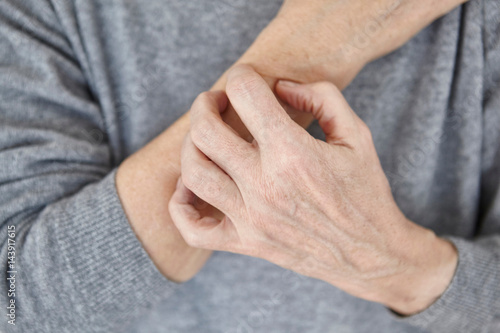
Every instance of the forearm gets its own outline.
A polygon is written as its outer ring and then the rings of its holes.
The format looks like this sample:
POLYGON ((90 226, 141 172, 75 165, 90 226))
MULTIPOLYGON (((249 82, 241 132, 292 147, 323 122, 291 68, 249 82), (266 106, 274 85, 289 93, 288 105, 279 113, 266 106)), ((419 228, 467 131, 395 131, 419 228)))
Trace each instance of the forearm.
POLYGON ((180 162, 179 157, 182 141, 189 127, 188 117, 184 116, 150 143, 124 161, 118 169, 116 176, 116 185, 118 194, 127 217, 132 228, 148 254, 162 274, 174 281, 184 281, 194 275, 208 257, 210 253, 187 246, 171 222, 167 210, 167 203, 175 188, 175 184, 179 176, 180 162))
MULTIPOLYGON (((175 287, 162 277, 148 259, 146 254, 138 244, 137 238, 128 226, 115 190, 114 171, 107 175, 97 174, 90 164, 81 163, 78 174, 60 171, 33 177, 25 178, 22 186, 7 184, 0 189, 0 210, 2 217, 15 209, 21 212, 8 219, 1 219, 0 233, 3 277, 0 287, 2 291, 0 299, 7 314, 0 323, 0 332, 88 332, 89 321, 104 331, 110 332, 132 318, 136 318, 142 312, 143 306, 153 306, 159 301, 163 291, 175 287), (25 198, 30 194, 44 204, 43 209, 37 210, 30 209, 25 198), (82 188, 76 193, 70 193, 56 201, 49 200, 58 191, 65 191, 72 188, 82 188)), ((78 146, 64 145, 59 140, 56 144, 62 156, 73 156, 78 146)), ((3 151, 2 159, 4 168, 11 160, 3 151)), ((42 149, 41 154, 51 154, 42 149)))
POLYGON ((499 323, 500 305, 500 234, 479 238, 474 241, 470 241, 455 237, 449 237, 458 250, 459 257, 458 264, 454 277, 445 292, 429 307, 422 312, 415 315, 399 319, 407 323, 420 327, 426 331, 443 333, 454 332, 493 332, 499 323))
MULTIPOLYGON (((118 169, 116 183, 119 196, 132 228, 155 264, 163 275, 174 281, 184 281, 189 279, 199 271, 210 255, 210 251, 198 249, 188 246, 172 222, 167 209, 167 204, 174 192, 177 180, 180 175, 180 153, 183 140, 189 130, 189 113, 187 113, 146 146, 123 162, 118 169)), ((234 111, 230 106, 224 114, 225 121, 243 137, 248 138, 249 134, 234 111)), ((297 113, 293 116, 295 121, 305 128, 310 124, 311 120, 309 115, 297 113)), ((212 90, 225 90, 225 75, 213 86, 212 90)), ((268 77, 267 82, 273 87, 277 79, 268 77)), ((251 64, 258 67, 257 60, 251 64)))
POLYGON ((374 22, 371 22, 365 26, 365 34, 374 41, 368 41, 372 48, 370 54, 364 54, 371 56, 364 61, 372 61, 398 48, 424 28, 437 19, 469 0, 379 0, 378 13, 373 16, 373 21, 380 22, 378 31, 374 33, 370 32, 374 22), (396 30, 399 33, 395 34, 396 30))
MULTIPOLYGON (((264 77, 272 88, 277 79, 287 79, 300 82, 311 82, 327 79, 342 89, 350 83, 366 63, 398 47, 430 22, 458 5, 461 1, 410 1, 388 0, 370 2, 348 3, 341 2, 339 6, 321 7, 317 13, 314 9, 315 3, 297 2, 288 0, 279 14, 259 36, 253 44, 237 63, 251 64, 264 77), (345 50, 357 40, 359 33, 374 22, 380 27, 364 48, 358 48, 355 53, 346 57, 345 50), (326 31, 318 31, 318 37, 304 21, 304 16, 314 22, 318 19, 315 15, 326 21, 325 25, 330 25, 326 31), (319 53, 319 57, 309 54, 307 50, 319 53), (361 22, 353 26, 354 18, 361 22), (299 49, 300 44, 309 46, 299 49)), ((202 266, 211 252, 192 248, 186 244, 173 224, 167 210, 167 204, 175 189, 175 185, 180 173, 180 153, 182 141, 189 129, 189 117, 187 113, 148 145, 129 158, 120 166, 117 176, 117 187, 123 205, 132 227, 145 248, 162 273, 173 280, 182 281, 190 279, 202 266)), ((248 138, 249 134, 233 110, 229 109, 223 115, 224 120, 244 138, 248 138)), ((310 115, 296 113, 291 116, 303 127, 307 127, 311 121, 310 115)), ((225 74, 213 85, 213 90, 225 90, 225 74)))
MULTIPOLYGON (((167 204, 175 189, 177 180, 180 176, 180 153, 183 140, 189 130, 189 113, 187 113, 146 146, 123 162, 118 169, 116 183, 119 196, 132 228, 155 264, 162 273, 171 280, 181 282, 189 279, 196 274, 210 256, 211 252, 188 246, 174 225, 168 213, 167 204)), ((225 121, 243 137, 248 139, 249 133, 231 106, 224 114, 225 121)), ((292 116, 297 123, 304 127, 308 126, 312 120, 310 116, 303 113, 295 112, 292 116)), ((212 90, 225 90, 225 73, 214 85, 212 90)), ((277 77, 267 77, 268 84, 273 87, 277 81, 277 77)), ((250 62, 254 67, 259 67, 258 60, 250 62)), ((302 80, 297 76, 296 80, 302 80)), ((241 59, 238 63, 245 61, 241 59)))
POLYGON ((307 1, 297 0, 287 0, 276 17, 259 36, 255 43, 274 45, 266 51, 265 57, 259 48, 251 48, 241 57, 245 62, 252 63, 256 59, 261 59, 256 64, 256 70, 265 76, 271 73, 280 78, 294 80, 301 78, 303 82, 310 83, 321 80, 330 81, 342 90, 349 84, 366 64, 397 49, 430 23, 466 1, 462 0, 382 0, 370 1, 356 0, 352 1, 320 0, 307 1), (301 44, 308 47, 296 47, 301 44))

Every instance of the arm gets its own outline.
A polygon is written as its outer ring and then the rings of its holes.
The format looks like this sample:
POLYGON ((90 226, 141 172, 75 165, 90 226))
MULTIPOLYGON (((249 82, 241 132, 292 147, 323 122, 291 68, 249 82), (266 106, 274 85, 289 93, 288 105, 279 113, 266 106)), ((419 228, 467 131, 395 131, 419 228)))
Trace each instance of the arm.
MULTIPOLYGON (((2 239, 1 255, 6 258, 9 251, 8 231, 15 229, 16 269, 23 277, 16 280, 15 298, 22 306, 17 322, 24 330, 55 331, 61 327, 78 329, 89 324, 86 318, 91 318, 92 325, 100 325, 105 329, 119 324, 162 296, 162 291, 173 285, 159 274, 157 269, 172 280, 183 281, 194 275, 204 262, 210 252, 192 248, 183 241, 165 208, 179 173, 180 142, 188 130, 188 118, 184 117, 119 167, 115 182, 116 166, 111 162, 112 148, 105 138, 97 143, 89 134, 97 128, 106 133, 97 101, 90 94, 89 82, 73 57, 73 51, 49 2, 43 0, 30 2, 3 1, 1 5, 2 61, 0 80, 1 111, 0 152, 0 215, 2 239), (29 19, 34 23, 21 29, 29 19), (146 251, 139 245, 138 237, 146 251), (48 319, 47 313, 55 314, 48 319)), ((259 68, 276 45, 268 39, 273 23, 253 46, 253 50, 242 60, 259 68)), ((272 73, 265 65, 262 70, 270 77, 284 76, 299 81, 308 81, 296 73, 286 75, 281 72, 272 73)), ((4 272, 0 302, 7 305, 9 285, 4 272)), ((291 70, 295 64, 307 62, 307 56, 295 60, 289 59, 286 67, 291 70)), ((348 82, 354 74, 349 78, 344 78, 342 72, 334 82, 348 82)), ((352 65, 338 62, 338 66, 344 70, 352 65)), ((3 272, 11 270, 4 260, 3 272)), ((225 85, 222 80, 214 89, 219 89, 225 85)))
MULTIPOLYGON (((302 175, 306 175, 300 183, 309 185, 305 191, 312 194, 311 183, 315 173, 310 163, 300 164, 304 160, 315 160, 310 155, 311 147, 302 152, 299 144, 289 147, 291 142, 309 142, 300 138, 301 133, 296 133, 293 140, 280 140, 267 145, 265 141, 259 141, 260 161, 257 171, 273 173, 272 165, 281 164, 280 172, 270 177, 273 181, 265 186, 254 182, 267 177, 260 175, 251 179, 238 173, 238 165, 225 163, 224 154, 228 154, 227 148, 215 143, 226 141, 204 139, 195 133, 204 127, 199 124, 217 121, 207 102, 197 104, 190 141, 185 148, 186 159, 183 163, 183 181, 171 202, 174 219, 189 240, 198 246, 222 248, 232 251, 263 257, 275 263, 324 280, 361 297, 379 302, 408 315, 397 319, 433 332, 495 332, 500 322, 500 182, 499 135, 500 113, 500 47, 498 15, 498 6, 493 1, 485 3, 485 21, 484 34, 486 67, 484 84, 483 145, 480 212, 476 237, 469 239, 447 237, 456 248, 455 252, 450 243, 431 235, 420 228, 412 228, 402 234, 412 235, 396 253, 405 254, 399 263, 411 263, 411 258, 419 258, 420 264, 406 266, 408 274, 402 274, 390 283, 360 292, 361 282, 354 287, 338 278, 340 267, 361 261, 353 266, 365 268, 350 278, 351 282, 369 272, 384 255, 378 252, 371 242, 378 237, 369 236, 358 243, 364 246, 346 251, 336 245, 328 247, 328 231, 317 232, 318 222, 315 226, 318 239, 327 238, 323 244, 307 243, 308 235, 299 241, 291 236, 300 237, 307 228, 308 221, 314 220, 331 210, 331 201, 344 201, 351 191, 347 189, 336 199, 328 201, 322 213, 307 219, 315 204, 306 204, 307 212, 300 211, 301 205, 293 206, 279 199, 301 196, 288 186, 284 192, 279 191, 280 177, 292 174, 292 178, 285 181, 286 186, 302 175), (231 219, 222 220, 217 230, 207 236, 191 219, 204 216, 190 213, 190 219, 184 215, 192 210, 189 200, 192 193, 185 187, 184 183, 208 201, 219 205, 231 219), (237 185, 236 193, 240 192, 245 198, 246 209, 238 209, 238 195, 231 195, 228 205, 223 194, 208 193, 191 181, 192 166, 203 162, 206 153, 217 165, 207 172, 207 184, 212 181, 227 185, 213 186, 231 193, 231 180, 216 175, 220 168, 229 174, 237 185), (272 222, 281 215, 278 236, 272 222), (328 257, 330 251, 334 256, 324 265, 314 263, 328 257), (272 209, 262 209, 267 205, 258 199, 271 200, 272 209), (284 150, 285 162, 292 162, 291 171, 288 163, 278 163, 284 150), (286 233, 287 228, 301 225, 301 229, 286 233), (272 163, 265 163, 266 155, 272 156, 272 163), (277 143, 280 149, 267 154, 277 143), (283 233, 293 240, 279 239, 283 233), (245 232, 246 225, 251 225, 252 232, 245 232), (251 194, 265 188, 267 193, 251 194), (266 223, 259 223, 259 216, 263 216, 266 223), (324 267, 331 270, 322 274, 324 267), (303 249, 311 251, 304 256, 303 249), (246 216, 240 212, 254 213, 246 216)), ((318 114, 326 130, 337 131, 338 137, 348 139, 353 128, 341 135, 342 126, 350 122, 339 114, 342 107, 335 105, 337 112, 328 114, 328 104, 309 97, 301 99, 291 87, 280 90, 290 97, 289 101, 314 110, 314 105, 326 106, 324 111, 318 114), (333 119, 334 125, 327 125, 333 119)), ((258 102, 263 100, 253 85, 232 87, 231 101, 249 95, 253 97, 237 104, 244 116, 246 103, 258 113, 258 102), (252 87, 251 92, 245 93, 245 88, 252 87)), ((352 237, 360 227, 352 219, 347 225, 357 225, 345 234, 337 232, 342 216, 338 212, 331 221, 336 224, 335 243, 344 243, 344 238, 352 237)), ((331 186, 324 185, 330 175, 322 175, 320 194, 314 201, 321 202, 331 186)), ((399 223, 409 223, 403 219, 394 223, 390 244, 397 244, 399 223)), ((341 176, 345 170, 354 170, 362 167, 335 168, 338 162, 331 167, 341 176)), ((356 194, 356 200, 370 206, 363 194, 356 194)), ((355 174, 348 177, 349 188, 355 188, 355 174)), ((378 185, 377 194, 370 196, 378 199, 385 196, 378 185)), ((370 181, 364 181, 362 187, 367 192, 371 191, 370 181)), ((282 130, 280 137, 285 133, 295 131, 290 124, 290 128, 282 130)), ((390 214, 384 214, 383 220, 391 221, 390 214)), ((336 160, 344 160, 337 150, 336 160)), ((364 233, 370 235, 372 229, 367 227, 364 233)), ((308 198, 302 198, 296 202, 308 202, 308 198)), ((363 215, 358 212, 355 216, 358 221, 363 215)), ((356 204, 342 204, 355 209, 356 204)), ((226 142, 237 138, 227 136, 226 142)), ((378 219, 370 218, 371 225, 378 219)), ((281 129, 273 126, 269 131, 281 129)), ((387 261, 384 268, 391 267, 387 261)), ((377 204, 380 208, 388 204, 377 204)), ((363 130, 357 133, 363 137, 363 130)), ((372 214, 378 209, 370 209, 372 214)), ((244 163, 251 163, 251 158, 244 163)))
POLYGON ((456 266, 456 251, 450 243, 437 237, 434 233, 407 220, 396 204, 374 147, 368 127, 352 111, 334 85, 325 82, 306 85, 279 84, 277 92, 288 104, 314 115, 326 136, 326 143, 316 140, 290 120, 272 93, 259 76, 248 67, 239 67, 232 70, 227 88, 227 96, 255 138, 256 144, 249 143, 236 136, 222 121, 219 112, 226 96, 222 93, 201 95, 193 105, 191 131, 185 142, 182 154, 182 179, 170 203, 170 211, 177 226, 187 241, 194 246, 260 257, 287 269, 322 280, 358 297, 383 304, 404 313, 413 313, 426 308, 447 288, 456 266), (226 213, 224 217, 215 220, 192 205, 194 194, 226 213))
POLYGON ((496 332, 500 326, 500 23, 498 19, 500 12, 498 3, 494 1, 487 1, 483 4, 485 17, 484 36, 485 50, 483 132, 483 140, 481 184, 481 189, 477 232, 474 238, 466 239, 455 237, 448 237, 454 244, 458 251, 458 265, 454 276, 448 288, 438 300, 423 312, 415 315, 398 319, 433 332, 496 332))
POLYGON ((99 104, 91 95, 88 83, 63 32, 57 24, 58 20, 47 1, 2 1, 0 5, 0 230, 1 283, 0 302, 3 311, 0 332, 49 332, 95 330, 109 331, 130 317, 135 317, 142 307, 153 304, 161 298, 163 291, 172 286, 155 268, 130 228, 115 190, 115 173, 110 145, 106 138, 101 141, 91 136, 98 129, 104 132, 105 128, 99 104))
MULTIPOLYGON (((182 175, 169 207, 175 223, 189 244, 201 248, 238 253, 258 257, 301 274, 322 280, 360 298, 379 303, 407 315, 408 322, 434 332, 486 331, 498 325, 499 306, 500 256, 498 205, 498 165, 491 159, 498 156, 498 142, 494 139, 493 149, 486 149, 485 188, 489 193, 482 228, 488 235, 473 242, 453 237, 447 240, 407 219, 396 205, 387 180, 379 162, 368 127, 358 118, 334 86, 326 82, 306 85, 286 83, 279 84, 277 92, 286 102, 313 114, 326 135, 326 142, 317 141, 290 120, 272 93, 249 67, 239 67, 231 72, 226 94, 220 93, 203 93, 193 104, 191 130, 182 150, 182 175), (241 139, 225 125, 220 116, 228 97, 257 142, 252 144, 241 139), (194 197, 200 197, 226 214, 220 220, 207 216, 193 204, 194 197)), ((485 125, 497 131, 498 111, 495 106, 494 114, 487 110, 486 119, 496 121, 485 125)))
MULTIPOLYGON (((432 21, 465 1, 461 0, 433 1, 404 1, 396 0, 339 2, 340 6, 330 6, 338 1, 326 0, 306 1, 298 0, 287 0, 278 15, 260 35, 249 49, 235 64, 248 63, 264 76, 269 87, 274 87, 278 77, 300 82, 309 82, 326 79, 342 89, 348 85, 365 64, 397 48, 432 21), (368 44, 361 47, 355 43, 367 27, 375 23, 379 28, 376 34, 370 35, 368 44)), ((189 130, 189 121, 187 113, 146 147, 132 156, 120 166, 117 176, 118 193, 131 224, 145 248, 162 273, 175 281, 184 281, 195 275, 209 256, 209 252, 192 248, 186 244, 172 223, 166 207, 156 201, 167 202, 172 195, 180 170, 179 158, 182 140, 189 130)), ((230 106, 222 118, 245 139, 250 134, 230 106)), ((290 110, 294 121, 306 128, 313 119, 310 115, 290 110)), ((224 90, 226 81, 225 73, 211 90, 224 90)))
MULTIPOLYGON (((141 312, 161 299, 175 285, 158 272, 158 268, 173 280, 180 281, 190 277, 206 258, 206 252, 186 246, 164 210, 168 203, 171 180, 176 179, 180 141, 187 131, 184 117, 138 154, 123 164, 124 168, 138 162, 134 173, 124 179, 125 186, 139 179, 141 168, 153 166, 136 192, 135 199, 147 198, 137 211, 139 216, 129 223, 116 190, 116 166, 113 162, 113 147, 106 136, 95 138, 91 134, 107 132, 109 124, 104 120, 99 101, 94 98, 91 81, 68 39, 50 1, 1 1, 0 6, 0 252, 2 259, 2 272, 0 302, 5 311, 0 324, 0 331, 53 332, 63 330, 76 332, 97 327, 104 331, 111 331, 138 316, 141 312), (158 235, 165 238, 149 239, 147 230, 155 231, 155 225, 160 229, 158 235), (164 261, 156 259, 155 254, 165 251, 164 261), (149 252, 149 256, 137 239, 137 234, 149 252), (189 261, 191 265, 182 266, 184 260, 189 261), (137 233, 130 228, 131 223, 137 233)), ((58 2, 70 6, 71 2, 58 2)))

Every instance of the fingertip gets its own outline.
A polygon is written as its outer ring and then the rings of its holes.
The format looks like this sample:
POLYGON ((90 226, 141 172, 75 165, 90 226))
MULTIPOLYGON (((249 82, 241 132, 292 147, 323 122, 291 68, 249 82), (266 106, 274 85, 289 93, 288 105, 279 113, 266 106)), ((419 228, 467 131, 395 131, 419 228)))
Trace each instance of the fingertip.
POLYGON ((285 80, 280 80, 276 83, 275 90, 278 97, 283 101, 295 109, 302 111, 308 111, 303 109, 304 107, 304 103, 302 103, 303 95, 303 89, 304 85, 293 81, 285 80))
POLYGON ((297 87, 301 85, 300 83, 288 80, 278 80, 277 85, 278 86, 285 88, 293 88, 297 87))

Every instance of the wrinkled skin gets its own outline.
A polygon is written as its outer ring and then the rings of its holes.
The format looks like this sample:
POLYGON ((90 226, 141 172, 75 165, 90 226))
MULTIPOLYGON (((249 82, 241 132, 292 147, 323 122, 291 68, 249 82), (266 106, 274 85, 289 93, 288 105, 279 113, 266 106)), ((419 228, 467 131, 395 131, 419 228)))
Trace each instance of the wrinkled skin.
MULTIPOLYGON (((433 20, 460 4, 464 0, 348 0, 285 0, 279 13, 261 33, 255 41, 236 63, 252 65, 267 81, 272 88, 278 79, 287 79, 303 83, 327 80, 335 84, 339 89, 343 89, 368 62, 395 49, 433 20)), ((119 166, 116 176, 117 192, 132 229, 159 271, 170 280, 182 282, 194 277, 209 257, 212 252, 190 246, 185 241, 174 224, 165 203, 169 201, 175 190, 175 185, 180 173, 180 153, 183 139, 190 129, 188 112, 148 144, 129 157, 119 166)), ((251 136, 230 105, 222 115, 224 120, 241 136, 247 138, 251 136)), ((290 110, 293 120, 303 127, 307 127, 311 120, 310 115, 290 110)), ((224 90, 226 85, 225 73, 214 85, 212 90, 224 90)), ((214 215, 215 209, 205 204, 203 211, 209 215, 214 215)))
POLYGON ((315 139, 291 120, 263 79, 248 66, 240 66, 229 72, 226 95, 222 92, 203 93, 195 102, 191 111, 191 131, 184 141, 181 166, 181 179, 168 207, 175 224, 188 244, 194 247, 233 252, 262 258, 283 267, 330 283, 356 296, 386 304, 404 313, 410 313, 425 307, 445 289, 453 274, 456 263, 456 254, 452 245, 406 219, 395 203, 387 180, 381 167, 368 127, 355 114, 335 86, 329 83, 303 85, 279 83, 276 88, 278 95, 287 103, 297 109, 310 113, 317 119, 326 136, 326 142, 315 139), (228 105, 228 99, 254 138, 251 143, 244 140, 222 121, 220 114, 228 105), (211 214, 197 197, 226 214, 221 218, 211 214), (428 288, 429 277, 434 287, 428 288))

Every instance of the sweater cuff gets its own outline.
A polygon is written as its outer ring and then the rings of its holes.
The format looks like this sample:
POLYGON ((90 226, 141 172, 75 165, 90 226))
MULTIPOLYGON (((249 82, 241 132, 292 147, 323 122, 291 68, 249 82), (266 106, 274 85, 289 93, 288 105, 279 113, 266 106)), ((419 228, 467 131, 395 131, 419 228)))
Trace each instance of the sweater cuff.
MULTIPOLYGON (((454 237, 447 237, 455 246, 458 251, 458 264, 454 277, 445 292, 429 307, 425 310, 412 316, 401 317, 393 313, 397 320, 419 327, 432 332, 487 332, 493 323, 494 316, 499 314, 500 308, 500 271, 499 244, 491 244, 485 246, 454 237)), ((494 239, 491 243, 498 243, 494 239)))
MULTIPOLYGON (((132 229, 125 214, 116 190, 115 181, 116 169, 101 181, 87 186, 63 204, 64 208, 57 225, 59 246, 67 264, 67 269, 75 288, 79 293, 83 304, 90 307, 96 315, 106 317, 106 313, 118 313, 117 322, 108 324, 117 325, 125 323, 172 292, 177 284, 166 279, 158 270, 144 249, 132 229)), ((75 304, 77 309, 79 304, 75 304)))

